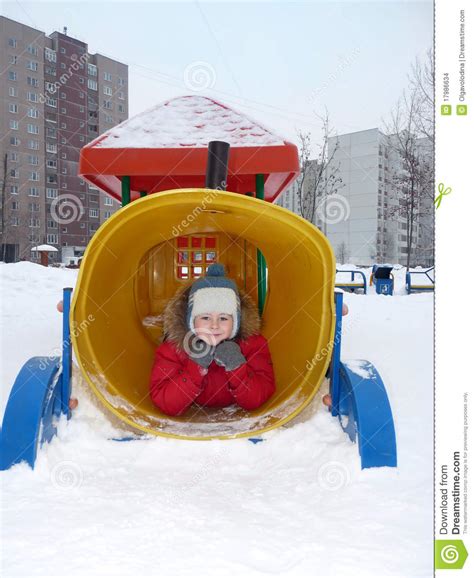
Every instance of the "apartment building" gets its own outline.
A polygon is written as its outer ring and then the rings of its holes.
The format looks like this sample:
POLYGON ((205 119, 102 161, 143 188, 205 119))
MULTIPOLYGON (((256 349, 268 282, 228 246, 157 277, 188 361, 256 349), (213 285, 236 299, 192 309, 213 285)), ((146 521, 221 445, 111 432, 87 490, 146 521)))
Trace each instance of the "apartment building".
MULTIPOLYGON (((376 128, 342 135, 329 138, 329 156, 338 144, 332 163, 338 170, 338 175, 342 181, 338 194, 347 200, 347 212, 338 223, 319 223, 333 246, 337 260, 362 265, 368 265, 378 262, 406 263, 407 253, 407 223, 401 212, 397 209, 403 201, 395 184, 397 175, 401 175, 402 167, 401 160, 389 145, 391 138, 376 128)), ((411 261, 413 265, 429 266, 433 264, 433 243, 434 213, 432 199, 428 196, 420 201, 423 206, 417 209, 421 216, 414 224, 414 230, 411 261)), ((417 146, 424 150, 426 157, 430 158, 430 146, 426 139, 418 139, 417 146)))
POLYGON ((100 54, 90 54, 86 43, 68 36, 66 28, 61 32, 56 31, 47 36, 44 32, 4 17, 0 17, 0 65, 6 72, 0 90, 2 112, 0 116, 1 200, 1 244, 0 261, 37 260, 37 255, 30 249, 36 245, 46 243, 57 248, 56 260, 61 260, 61 247, 74 247, 78 253, 84 250, 90 238, 102 223, 119 207, 118 203, 84 182, 78 175, 79 152, 82 147, 102 133, 128 118, 128 66, 100 54))

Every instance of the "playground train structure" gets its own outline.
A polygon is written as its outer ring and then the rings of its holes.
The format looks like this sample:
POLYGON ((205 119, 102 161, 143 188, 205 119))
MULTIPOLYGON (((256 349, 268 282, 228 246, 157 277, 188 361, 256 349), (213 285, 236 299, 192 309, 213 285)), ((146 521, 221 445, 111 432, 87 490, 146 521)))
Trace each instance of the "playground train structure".
MULTIPOLYGON (((80 173, 85 180, 121 202, 122 207, 102 224, 86 247, 75 288, 63 289, 63 340, 61 355, 27 359, 16 379, 7 402, 0 439, 0 467, 5 470, 24 460, 33 468, 38 451, 55 436, 60 418, 75 419, 70 407, 73 350, 81 377, 103 410, 104 418, 114 415, 131 435, 126 440, 163 436, 196 442, 200 440, 246 438, 254 442, 266 439, 264 433, 290 423, 310 403, 327 378, 332 400, 330 411, 351 440, 358 445, 362 468, 397 465, 395 429, 388 396, 380 375, 369 360, 341 361, 343 293, 335 289, 336 263, 328 240, 313 224, 272 202, 299 174, 298 150, 293 144, 279 140, 263 128, 243 122, 238 127, 252 131, 255 146, 240 146, 235 137, 203 143, 199 132, 211 132, 194 120, 187 133, 197 135, 194 143, 166 146, 160 142, 141 148, 129 145, 130 125, 137 133, 154 123, 131 119, 84 147, 80 159, 80 173), (255 412, 233 406, 173 417, 161 413, 149 397, 149 376, 156 348, 162 337, 162 313, 167 302, 179 288, 204 274, 208 265, 215 262, 224 263, 228 275, 257 302, 262 319, 262 334, 267 338, 274 365, 277 392, 255 412)), ((182 109, 184 118, 191 118, 190 111, 203 110, 218 124, 238 114, 209 98, 183 97, 160 106, 174 106, 172 118, 182 109)))

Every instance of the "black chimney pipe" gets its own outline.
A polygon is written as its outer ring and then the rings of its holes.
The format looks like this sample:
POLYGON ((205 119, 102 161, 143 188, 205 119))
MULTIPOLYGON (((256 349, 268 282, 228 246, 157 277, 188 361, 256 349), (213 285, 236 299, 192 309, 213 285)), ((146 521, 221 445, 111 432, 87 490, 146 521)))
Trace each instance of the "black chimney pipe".
POLYGON ((206 173, 206 182, 205 187, 211 189, 226 190, 227 184, 228 161, 230 145, 226 142, 222 141, 210 141, 208 144, 208 153, 206 173))

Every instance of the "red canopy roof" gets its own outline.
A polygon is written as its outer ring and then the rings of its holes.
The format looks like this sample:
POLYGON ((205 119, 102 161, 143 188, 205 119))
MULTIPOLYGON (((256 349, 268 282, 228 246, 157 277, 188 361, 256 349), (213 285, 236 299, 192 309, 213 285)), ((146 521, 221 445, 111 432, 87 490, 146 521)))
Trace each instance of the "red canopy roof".
POLYGON ((242 193, 255 192, 255 176, 263 173, 265 180, 265 200, 272 202, 286 189, 299 173, 298 149, 295 145, 285 141, 258 123, 224 105, 206 97, 196 96, 184 96, 167 101, 126 121, 105 133, 81 149, 79 171, 81 176, 116 199, 121 201, 121 176, 129 176, 131 180, 131 199, 139 197, 141 191, 152 193, 178 188, 204 187, 207 161, 207 143, 212 140, 223 140, 230 144, 227 190, 242 193))

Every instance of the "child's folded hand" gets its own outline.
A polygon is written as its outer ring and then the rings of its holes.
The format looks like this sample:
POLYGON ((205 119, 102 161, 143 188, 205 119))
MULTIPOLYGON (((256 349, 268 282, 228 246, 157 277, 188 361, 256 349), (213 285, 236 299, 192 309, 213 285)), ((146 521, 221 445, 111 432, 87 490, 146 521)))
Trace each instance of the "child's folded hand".
POLYGON ((246 359, 243 355, 238 344, 233 341, 223 341, 215 347, 214 359, 217 364, 224 367, 226 371, 231 371, 237 368, 246 362, 246 359))
POLYGON ((204 368, 207 369, 211 363, 214 357, 214 352, 216 348, 210 345, 206 342, 200 339, 194 339, 196 338, 190 340, 190 341, 185 348, 190 358, 199 365, 204 368))

